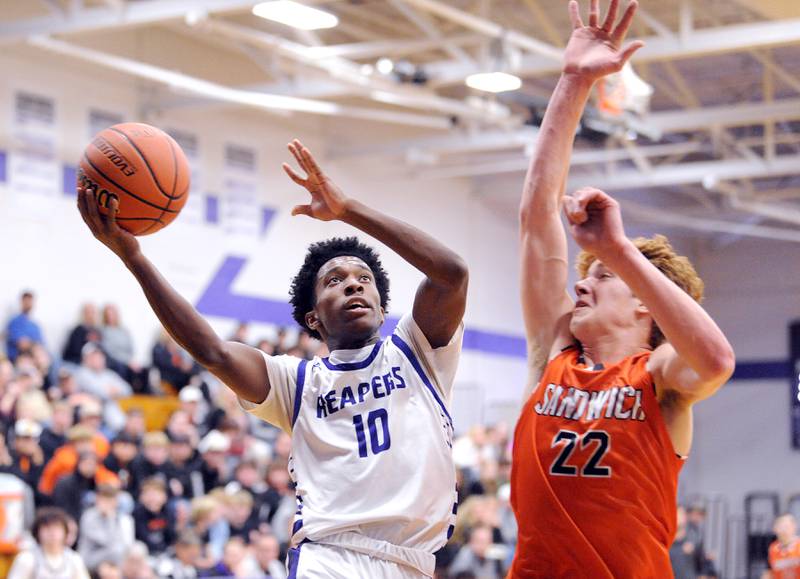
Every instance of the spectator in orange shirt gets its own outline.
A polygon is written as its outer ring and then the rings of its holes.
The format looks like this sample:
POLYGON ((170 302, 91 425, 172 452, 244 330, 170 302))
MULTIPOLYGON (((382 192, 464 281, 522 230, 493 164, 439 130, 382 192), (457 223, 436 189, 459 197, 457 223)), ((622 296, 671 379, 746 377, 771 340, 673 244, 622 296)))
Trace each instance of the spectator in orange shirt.
MULTIPOLYGON (((67 436, 69 443, 58 449, 51 460, 45 466, 39 485, 40 492, 47 495, 52 495, 58 481, 63 477, 73 473, 78 461, 78 455, 84 453, 91 453, 95 455, 102 461, 109 452, 109 442, 101 435, 93 431, 83 423, 70 428, 67 436)), ((98 479, 99 482, 111 482, 117 486, 119 483, 117 476, 100 464, 98 470, 99 475, 103 480, 98 479)))
POLYGON ((769 546, 769 564, 771 571, 770 579, 800 579, 800 538, 797 533, 797 522, 794 516, 788 513, 779 516, 775 521, 773 530, 778 539, 769 546))

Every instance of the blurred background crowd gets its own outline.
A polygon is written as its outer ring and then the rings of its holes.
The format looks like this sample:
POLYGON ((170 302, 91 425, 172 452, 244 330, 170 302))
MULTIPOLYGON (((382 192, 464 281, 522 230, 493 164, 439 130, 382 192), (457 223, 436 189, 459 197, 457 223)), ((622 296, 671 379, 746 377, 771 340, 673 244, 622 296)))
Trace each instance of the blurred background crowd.
MULTIPOLYGON (((287 578, 284 564, 295 507, 294 489, 287 468, 292 442, 286 433, 243 412, 234 394, 196 364, 167 334, 161 334, 152 346, 150 366, 134 362, 134 345, 117 305, 84 304, 64 344, 50 343, 35 318, 35 294, 26 291, 20 298, 20 307, 5 328, 5 356, 0 349, 0 503, 4 517, 0 517, 0 576, 28 579, 37 567, 73 569, 75 577, 122 578, 126 579, 214 577, 287 578)), ((494 427, 474 427, 455 441, 453 451, 458 470, 460 504, 455 532, 449 544, 437 554, 438 578, 501 578, 511 560, 517 528, 509 504, 510 441, 508 428, 501 424, 494 427)), ((270 354, 287 354, 307 358, 327 354, 324 345, 306 335, 277 328, 270 339, 252 339, 247 324, 242 323, 229 338, 254 345, 270 354)))

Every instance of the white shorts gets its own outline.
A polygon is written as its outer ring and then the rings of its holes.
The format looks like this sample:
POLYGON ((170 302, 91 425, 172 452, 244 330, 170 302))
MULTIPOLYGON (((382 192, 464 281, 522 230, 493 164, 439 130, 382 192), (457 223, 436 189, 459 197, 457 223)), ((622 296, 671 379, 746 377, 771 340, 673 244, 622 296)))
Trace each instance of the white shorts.
POLYGON ((375 557, 338 546, 307 542, 289 550, 287 559, 288 579, 427 579, 431 576, 422 573, 411 567, 375 557))

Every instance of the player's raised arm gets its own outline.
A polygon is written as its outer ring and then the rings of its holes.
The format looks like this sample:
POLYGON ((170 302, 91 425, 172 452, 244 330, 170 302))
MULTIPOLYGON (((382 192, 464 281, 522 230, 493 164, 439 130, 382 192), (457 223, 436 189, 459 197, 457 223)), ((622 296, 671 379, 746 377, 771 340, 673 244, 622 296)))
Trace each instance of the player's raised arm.
POLYGON ((715 322, 695 300, 659 271, 625 236, 618 203, 599 189, 586 188, 565 199, 565 210, 573 237, 582 248, 593 255, 623 280, 648 311, 668 342, 657 347, 650 358, 649 367, 659 389, 675 391, 690 404, 711 395, 729 379, 734 369, 735 359, 731 345, 715 322))
POLYGON ((619 70, 643 43, 637 41, 622 46, 637 6, 635 1, 630 3, 620 21, 616 23, 619 0, 611 0, 606 18, 601 22, 599 12, 599 0, 591 0, 588 25, 584 25, 580 15, 578 3, 574 0, 568 4, 574 31, 565 50, 563 72, 550 101, 539 132, 536 149, 526 177, 520 205, 521 300, 526 331, 531 369, 541 368, 552 354, 572 342, 568 327, 573 304, 567 292, 567 242, 560 218, 560 206, 567 178, 575 133, 593 84, 599 78, 619 70))
POLYGON ((254 348, 235 342, 228 342, 219 338, 211 327, 186 299, 177 293, 149 260, 142 254, 137 238, 118 226, 114 218, 117 208, 115 199, 111 201, 110 215, 106 217, 100 214, 94 190, 79 184, 78 189, 78 206, 83 219, 95 237, 115 253, 133 274, 142 288, 148 301, 159 319, 170 335, 200 363, 232 389, 241 398, 256 403, 262 402, 269 392, 269 380, 262 353, 254 348))
POLYGON ((284 169, 291 179, 308 190, 311 195, 310 203, 296 206, 292 213, 306 215, 325 221, 339 220, 349 224, 377 239, 392 249, 426 276, 418 289, 413 310, 414 319, 433 348, 447 345, 458 328, 464 313, 468 280, 468 269, 463 259, 429 235, 408 224, 377 211, 356 200, 347 198, 337 186, 323 173, 308 150, 296 139, 289 146, 289 150, 308 176, 304 179, 284 163, 284 169))

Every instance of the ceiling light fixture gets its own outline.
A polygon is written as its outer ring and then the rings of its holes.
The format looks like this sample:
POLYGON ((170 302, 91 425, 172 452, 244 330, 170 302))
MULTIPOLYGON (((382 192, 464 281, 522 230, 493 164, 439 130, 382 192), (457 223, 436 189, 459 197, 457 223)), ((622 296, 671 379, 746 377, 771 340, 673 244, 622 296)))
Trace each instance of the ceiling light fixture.
POLYGON ((520 78, 514 75, 503 72, 488 72, 473 74, 467 77, 465 81, 468 87, 486 92, 496 93, 517 90, 522 86, 522 82, 520 78))
POLYGON ((338 18, 333 14, 290 0, 273 0, 259 3, 252 8, 252 13, 257 16, 303 30, 315 30, 335 27, 338 23, 338 18))

